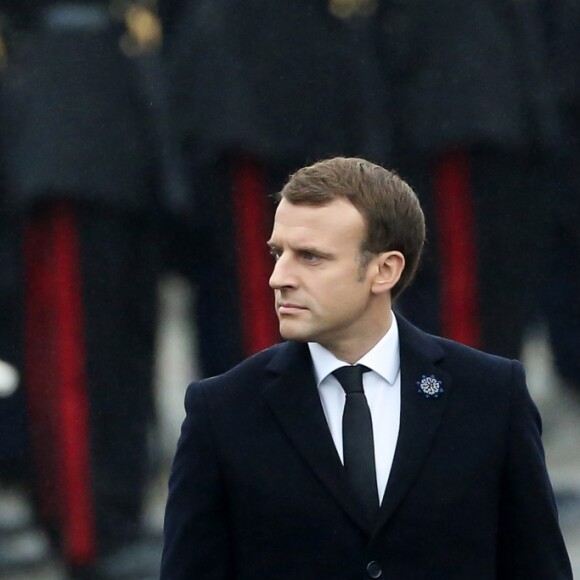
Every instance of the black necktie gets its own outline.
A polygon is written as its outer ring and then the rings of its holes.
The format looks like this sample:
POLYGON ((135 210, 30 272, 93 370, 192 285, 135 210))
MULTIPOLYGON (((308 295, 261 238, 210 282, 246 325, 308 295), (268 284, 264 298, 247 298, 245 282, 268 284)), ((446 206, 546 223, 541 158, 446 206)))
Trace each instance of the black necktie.
POLYGON ((363 388, 362 375, 370 369, 362 365, 341 367, 333 372, 346 393, 346 397, 342 423, 343 431, 343 446, 344 466, 356 494, 362 502, 368 514, 370 521, 374 519, 379 506, 374 453, 374 446, 371 414, 363 388))

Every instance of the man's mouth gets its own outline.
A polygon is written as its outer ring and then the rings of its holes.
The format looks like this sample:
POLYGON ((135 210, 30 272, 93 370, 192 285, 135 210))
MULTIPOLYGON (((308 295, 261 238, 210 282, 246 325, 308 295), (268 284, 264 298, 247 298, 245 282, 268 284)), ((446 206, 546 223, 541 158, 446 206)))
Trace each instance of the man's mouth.
POLYGON ((289 302, 278 302, 278 310, 279 314, 294 314, 306 310, 306 308, 297 304, 289 302))

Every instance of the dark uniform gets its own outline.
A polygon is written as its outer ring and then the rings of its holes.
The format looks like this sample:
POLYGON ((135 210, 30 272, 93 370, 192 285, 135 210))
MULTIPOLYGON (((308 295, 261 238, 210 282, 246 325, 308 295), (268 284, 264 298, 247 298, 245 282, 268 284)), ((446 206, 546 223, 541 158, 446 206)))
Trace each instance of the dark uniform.
POLYGON ((550 209, 546 216, 547 242, 544 255, 547 277, 541 304, 548 326, 556 368, 569 386, 580 396, 580 361, 578 354, 580 347, 580 120, 580 36, 578 32, 580 25, 580 4, 574 0, 559 0, 555 3, 544 0, 542 4, 546 36, 549 48, 550 67, 556 79, 555 90, 561 114, 564 120, 564 134, 558 150, 557 161, 549 187, 550 209))
MULTIPOLYGON (((6 207, 5 178, 4 169, 5 153, 0 146, 0 360, 12 365, 17 369, 21 368, 22 358, 20 285, 20 264, 17 228, 6 207)), ((27 436, 24 391, 18 387, 17 390, 0 394, 0 478, 4 483, 22 480, 25 475, 27 460, 27 436)), ((7 20, 0 3, 0 91, 2 85, 7 64, 7 20)), ((0 133, 4 130, 0 126, 0 133)))
POLYGON ((384 80, 379 74, 371 15, 362 12, 367 3, 352 3, 351 9, 341 13, 337 3, 324 0, 295 0, 279 3, 263 0, 188 0, 177 15, 171 6, 160 5, 170 22, 167 56, 172 75, 176 110, 195 189, 195 225, 189 228, 190 237, 177 237, 171 255, 198 286, 198 323, 202 369, 206 376, 222 372, 246 356, 280 339, 267 280, 272 267, 264 242, 270 231, 272 208, 267 195, 281 186, 290 172, 304 163, 337 154, 359 154, 378 162, 385 162, 390 146, 390 132, 386 117, 384 80), (192 255, 188 248, 204 246, 202 251, 192 255))
POLYGON ((25 315, 25 371, 40 516, 52 532, 70 568, 83 568, 133 541, 139 532, 141 511, 148 472, 148 435, 153 413, 152 376, 157 272, 154 216, 157 168, 145 99, 140 95, 134 63, 121 52, 119 41, 123 28, 111 20, 108 2, 48 2, 16 3, 9 12, 18 26, 9 43, 10 59, 2 94, 2 125, 6 156, 6 203, 22 227, 25 315))
POLYGON ((560 137, 559 118, 552 94, 537 2, 469 0, 458 3, 448 0, 429 2, 423 0, 399 1, 384 2, 381 26, 385 42, 384 62, 394 88, 398 169, 420 194, 427 213, 429 238, 425 261, 414 287, 404 296, 399 308, 423 328, 510 358, 519 356, 523 332, 533 310, 537 284, 536 262, 541 218, 546 209, 545 182, 551 156, 560 137))

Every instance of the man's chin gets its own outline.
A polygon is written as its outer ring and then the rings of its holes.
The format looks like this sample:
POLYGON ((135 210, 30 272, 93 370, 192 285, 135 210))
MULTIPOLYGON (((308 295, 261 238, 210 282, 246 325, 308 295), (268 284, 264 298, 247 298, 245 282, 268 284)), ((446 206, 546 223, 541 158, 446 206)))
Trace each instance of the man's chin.
POLYGON ((283 339, 301 342, 307 342, 311 340, 310 333, 306 329, 302 328, 297 328, 295 325, 286 323, 282 320, 279 327, 279 332, 283 339))

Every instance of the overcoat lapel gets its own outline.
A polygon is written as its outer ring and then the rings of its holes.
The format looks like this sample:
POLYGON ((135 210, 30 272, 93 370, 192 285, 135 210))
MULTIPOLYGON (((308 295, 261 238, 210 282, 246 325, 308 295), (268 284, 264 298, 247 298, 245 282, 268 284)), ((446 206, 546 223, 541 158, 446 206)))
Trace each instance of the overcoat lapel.
POLYGON ((333 496, 338 503, 363 530, 370 534, 373 526, 365 520, 364 514, 352 492, 329 430, 320 399, 314 376, 311 359, 307 345, 302 343, 288 342, 280 349, 267 368, 272 374, 272 380, 264 390, 264 396, 281 426, 297 451, 308 465, 314 474, 333 496))
POLYGON ((393 465, 377 521, 373 525, 366 521, 362 510, 351 489, 329 431, 315 381, 310 355, 306 344, 291 342, 284 344, 268 366, 268 371, 272 373, 272 379, 264 389, 264 396, 282 428, 296 449, 316 476, 350 517, 367 533, 376 532, 388 521, 416 477, 429 452, 450 396, 451 377, 436 364, 443 358, 443 350, 434 340, 398 316, 401 363, 401 417, 399 435, 393 465), (420 392, 417 383, 424 376, 433 376, 442 383, 444 391, 439 398, 427 398, 420 392))
POLYGON ((451 377, 440 369, 436 363, 443 358, 443 350, 434 340, 398 316, 401 364, 401 417, 399 433, 393 464, 375 528, 376 533, 385 524, 401 501, 416 477, 429 452, 435 436, 440 425, 444 410, 450 397, 451 377), (424 394, 419 392, 418 383, 424 375, 428 377, 432 375, 441 382, 444 392, 437 398, 426 398, 424 394))

